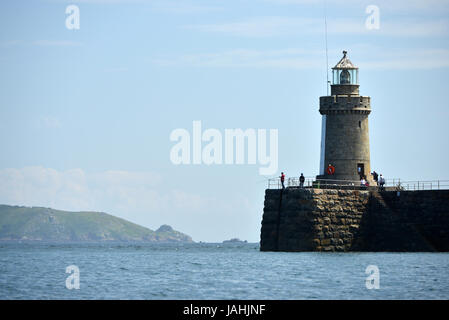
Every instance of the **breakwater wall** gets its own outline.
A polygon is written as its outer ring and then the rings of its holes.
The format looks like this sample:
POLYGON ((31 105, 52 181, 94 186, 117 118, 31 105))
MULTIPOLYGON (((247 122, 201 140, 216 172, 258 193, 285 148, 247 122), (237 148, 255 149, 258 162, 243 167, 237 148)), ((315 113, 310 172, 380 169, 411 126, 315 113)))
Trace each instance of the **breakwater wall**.
POLYGON ((341 251, 432 252, 449 251, 449 190, 411 191, 384 191, 317 189, 287 188, 283 190, 275 189, 267 189, 265 193, 264 211, 262 221, 260 251, 341 251))

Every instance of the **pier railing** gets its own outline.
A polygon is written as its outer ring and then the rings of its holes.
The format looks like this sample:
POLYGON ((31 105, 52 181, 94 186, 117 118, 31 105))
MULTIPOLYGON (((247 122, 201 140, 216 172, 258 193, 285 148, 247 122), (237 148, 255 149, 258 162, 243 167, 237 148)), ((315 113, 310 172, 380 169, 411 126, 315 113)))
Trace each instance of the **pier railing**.
MULTIPOLYGON (((449 190, 449 180, 426 180, 406 181, 396 178, 393 179, 385 179, 385 183, 383 187, 387 190, 408 191, 431 190, 449 190)), ((352 190, 365 190, 375 188, 380 188, 380 186, 370 186, 362 185, 361 181, 349 180, 340 180, 318 179, 311 177, 306 177, 303 186, 305 188, 341 189, 352 190)), ((284 185, 286 187, 298 188, 300 185, 299 177, 288 177, 290 178, 285 178, 284 185)), ((282 189, 282 184, 280 178, 272 178, 268 180, 268 189, 282 189)))

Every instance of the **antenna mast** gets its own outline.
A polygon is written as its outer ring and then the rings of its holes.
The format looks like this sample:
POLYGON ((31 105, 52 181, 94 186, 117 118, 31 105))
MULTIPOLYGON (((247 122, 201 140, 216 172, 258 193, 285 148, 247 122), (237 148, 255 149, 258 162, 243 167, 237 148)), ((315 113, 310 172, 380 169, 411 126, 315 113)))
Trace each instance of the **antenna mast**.
POLYGON ((329 96, 329 72, 328 53, 328 48, 327 29, 327 11, 326 6, 327 8, 327 1, 325 0, 324 3, 324 13, 325 31, 325 41, 326 59, 326 80, 327 96, 329 96))

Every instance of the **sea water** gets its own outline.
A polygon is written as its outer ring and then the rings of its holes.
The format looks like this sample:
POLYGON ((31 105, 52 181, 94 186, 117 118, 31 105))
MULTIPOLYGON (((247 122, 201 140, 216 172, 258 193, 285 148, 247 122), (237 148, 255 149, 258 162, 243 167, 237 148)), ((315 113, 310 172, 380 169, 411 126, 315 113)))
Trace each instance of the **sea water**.
POLYGON ((210 244, 202 243, 180 244, 124 243, 55 243, 27 242, 18 243, 0 242, 0 299, 449 299, 449 253, 306 253, 260 252, 258 244, 210 244), (378 286, 373 288, 372 274, 366 272, 370 265, 378 268, 378 286), (73 284, 75 275, 79 283, 79 290, 73 284), (68 266, 75 266, 79 274, 74 273, 68 266))

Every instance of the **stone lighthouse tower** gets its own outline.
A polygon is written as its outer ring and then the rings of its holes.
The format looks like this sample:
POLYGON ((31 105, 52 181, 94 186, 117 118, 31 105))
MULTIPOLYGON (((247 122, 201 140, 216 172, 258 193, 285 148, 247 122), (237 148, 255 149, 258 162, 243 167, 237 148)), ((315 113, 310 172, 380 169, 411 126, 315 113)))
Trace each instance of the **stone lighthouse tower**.
POLYGON ((321 153, 320 174, 316 179, 360 181, 363 176, 372 186, 374 183, 370 172, 370 159, 368 117, 371 111, 369 96, 359 96, 359 85, 358 68, 347 58, 347 52, 343 50, 343 57, 332 70, 331 96, 320 97, 320 107, 319 111, 322 116, 322 134, 321 153))

